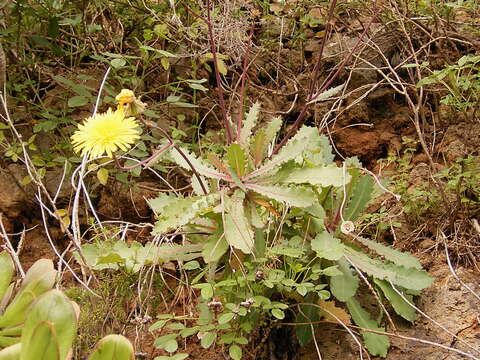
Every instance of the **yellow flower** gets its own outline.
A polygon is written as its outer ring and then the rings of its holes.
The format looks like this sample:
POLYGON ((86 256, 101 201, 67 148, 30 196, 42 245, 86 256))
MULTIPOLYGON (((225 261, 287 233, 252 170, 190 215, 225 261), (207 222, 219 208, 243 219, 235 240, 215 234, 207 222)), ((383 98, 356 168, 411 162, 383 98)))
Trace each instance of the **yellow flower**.
POLYGON ((90 158, 99 157, 106 153, 110 157, 119 149, 124 151, 128 150, 135 141, 140 138, 140 132, 138 128, 138 124, 133 117, 125 118, 124 111, 120 109, 114 112, 110 109, 105 113, 98 114, 93 117, 88 117, 83 123, 78 125, 78 129, 71 137, 74 150, 83 154, 88 153, 90 158))
POLYGON ((143 113, 147 105, 135 97, 134 92, 128 89, 122 89, 120 93, 116 96, 116 100, 117 100, 119 104, 118 106, 118 110, 124 110, 126 116, 135 116, 143 113))

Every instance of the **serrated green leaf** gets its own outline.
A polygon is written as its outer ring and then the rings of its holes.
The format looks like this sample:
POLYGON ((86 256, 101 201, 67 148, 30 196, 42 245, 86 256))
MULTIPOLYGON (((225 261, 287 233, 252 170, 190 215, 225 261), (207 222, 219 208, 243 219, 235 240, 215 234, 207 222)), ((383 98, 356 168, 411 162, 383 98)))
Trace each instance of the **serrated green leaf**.
POLYGON ((312 250, 316 252, 318 257, 327 259, 328 260, 337 260, 341 258, 344 254, 344 246, 340 240, 334 237, 328 232, 324 231, 316 236, 311 243, 312 250))
POLYGON ((228 163, 234 170, 239 177, 243 176, 245 173, 246 160, 246 156, 244 151, 240 145, 236 143, 234 143, 227 147, 227 153, 226 155, 228 163))
POLYGON ((370 258, 370 257, 349 247, 346 247, 345 251, 349 258, 358 268, 374 278, 383 279, 390 281, 394 284, 408 289, 417 290, 421 290, 431 285, 434 280, 425 271, 414 268, 407 268, 389 263, 384 263, 378 260, 370 258))
POLYGON ((237 189, 231 198, 225 198, 226 211, 224 214, 224 227, 225 237, 229 245, 241 250, 243 253, 248 254, 252 253, 254 249, 254 234, 251 225, 245 215, 243 201, 246 194, 238 190, 237 189))
MULTIPOLYGON (((384 328, 380 328, 375 321, 371 319, 369 313, 363 309, 356 299, 350 298, 346 303, 346 304, 354 322, 359 326, 365 328, 377 331, 385 331, 384 328)), ((387 336, 372 333, 360 330, 365 343, 365 346, 370 353, 377 356, 385 357, 390 346, 389 340, 387 336)))
POLYGON ((318 135, 317 129, 312 127, 303 126, 282 148, 278 153, 264 163, 261 167, 254 171, 245 178, 252 179, 260 176, 264 176, 276 171, 280 168, 281 165, 291 160, 300 161, 302 153, 306 150, 314 137, 318 135))
POLYGON ((310 184, 324 187, 333 186, 341 186, 349 183, 351 177, 348 173, 344 174, 342 169, 333 164, 327 166, 307 167, 294 169, 290 171, 287 177, 281 180, 283 183, 310 184))
POLYGON ((291 206, 302 207, 308 207, 312 205, 316 200, 314 192, 310 189, 298 186, 288 186, 275 185, 269 186, 265 185, 261 185, 253 183, 244 183, 245 187, 254 191, 262 195, 275 200, 281 202, 285 203, 291 206))
POLYGON ((421 263, 415 257, 410 254, 405 252, 401 252, 391 247, 386 246, 382 244, 372 240, 358 236, 353 237, 361 243, 385 258, 390 261, 399 266, 404 266, 402 267, 409 268, 422 269, 421 263))
POLYGON ((167 205, 163 206, 161 211, 158 215, 152 234, 161 234, 187 224, 202 213, 207 211, 212 208, 219 200, 219 194, 215 193, 210 195, 189 197, 190 198, 177 198, 173 201, 169 201, 167 205))
POLYGON ((260 104, 255 102, 251 107, 243 123, 242 129, 241 129, 239 142, 243 148, 248 150, 250 144, 250 140, 252 132, 252 130, 255 126, 258 119, 260 108, 260 104))
MULTIPOLYGON (((220 179, 225 180, 229 180, 229 177, 225 174, 221 173, 217 171, 211 167, 202 159, 197 157, 184 148, 180 148, 183 153, 188 159, 197 172, 199 174, 209 178, 220 179)), ((172 160, 173 161, 183 168, 189 171, 193 171, 188 163, 177 150, 172 148, 169 153, 172 160)))
MULTIPOLYGON (((396 313, 411 322, 414 322, 416 318, 416 310, 405 301, 392 287, 388 282, 384 280, 374 279, 375 284, 379 287, 394 309, 396 313)), ((413 296, 404 294, 405 297, 411 302, 413 302, 413 296)))
POLYGON ((359 284, 359 280, 357 276, 353 273, 351 268, 348 262, 343 258, 337 261, 339 271, 343 274, 339 276, 334 276, 330 278, 330 289, 333 295, 339 300, 344 302, 353 297, 358 289, 359 284))
POLYGON ((322 101, 328 100, 337 94, 344 88, 346 83, 345 83, 343 84, 342 84, 324 91, 320 94, 319 95, 314 97, 314 99, 307 103, 310 104, 322 101))

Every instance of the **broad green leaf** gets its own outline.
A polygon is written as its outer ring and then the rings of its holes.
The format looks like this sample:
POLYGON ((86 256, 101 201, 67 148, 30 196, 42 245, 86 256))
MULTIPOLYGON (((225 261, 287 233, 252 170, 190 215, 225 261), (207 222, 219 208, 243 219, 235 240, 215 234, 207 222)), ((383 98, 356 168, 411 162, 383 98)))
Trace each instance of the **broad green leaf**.
MULTIPOLYGON (((350 298, 346 303, 346 304, 354 322, 359 326, 365 328, 377 331, 385 331, 384 328, 380 328, 375 321, 370 318, 370 314, 363 309, 356 299, 350 298)), ((370 353, 377 356, 385 357, 390 346, 389 340, 387 336, 372 333, 360 330, 365 343, 365 346, 370 353)))
POLYGON ((205 245, 202 251, 202 255, 206 263, 210 263, 218 261, 227 251, 229 247, 227 242, 224 236, 220 237, 220 238, 212 236, 210 240, 205 245))
POLYGON ((175 339, 176 339, 178 335, 177 333, 172 333, 174 334, 169 334, 161 336, 155 339, 154 343, 154 347, 163 349, 170 340, 175 339))
POLYGON ((51 290, 39 298, 32 307, 26 318, 21 338, 22 346, 20 360, 36 360, 40 358, 49 359, 65 359, 72 345, 76 335, 77 325, 77 320, 76 313, 71 301, 59 290, 51 290), (43 353, 46 357, 38 356, 43 353))
POLYGON ((250 109, 243 123, 242 129, 241 129, 239 142, 243 148, 248 150, 250 144, 250 140, 253 128, 254 128, 257 122, 259 115, 260 108, 260 104, 258 103, 253 104, 250 109))
POLYGON ((343 214, 346 221, 355 221, 356 219, 364 209, 369 201, 370 201, 373 190, 374 180, 369 176, 363 176, 357 181, 352 181, 353 190, 349 202, 348 202, 343 214))
POLYGON ((80 107, 85 105, 89 103, 89 99, 87 97, 83 96, 74 96, 68 100, 68 106, 71 107, 80 107))
POLYGON ((307 184, 320 186, 324 187, 333 186, 337 187, 346 184, 350 181, 350 176, 347 172, 344 177, 343 170, 335 165, 331 165, 325 166, 297 168, 290 172, 288 176, 281 181, 284 183, 307 184))
POLYGON ((172 340, 167 341, 164 346, 164 350, 170 353, 171 353, 175 352, 178 348, 178 342, 174 339, 170 339, 172 340))
MULTIPOLYGON (((384 280, 374 279, 375 284, 379 287, 394 309, 396 313, 411 322, 414 322, 416 318, 416 310, 403 299, 392 287, 388 282, 384 280)), ((413 296, 409 295, 403 294, 410 302, 413 302, 413 296)))
POLYGON ((106 185, 108 181, 109 173, 108 169, 101 167, 97 172, 97 177, 101 185, 106 185))
POLYGON ((170 202, 162 208, 162 210, 158 215, 152 234, 161 234, 187 224, 202 213, 212 209, 219 199, 219 194, 215 193, 210 195, 189 197, 190 198, 182 198, 180 197, 170 202))
POLYGON ((317 129, 312 127, 303 126, 281 149, 278 153, 268 160, 259 168, 247 176, 247 179, 252 179, 259 176, 264 176, 276 171, 280 168, 281 165, 291 160, 301 161, 302 159, 301 155, 308 147, 313 138, 318 135, 317 129))
POLYGON ((423 269, 418 259, 410 254, 405 252, 401 252, 391 247, 386 246, 378 242, 365 238, 358 236, 354 236, 355 239, 372 250, 386 259, 394 263, 399 266, 402 266, 406 268, 414 268, 419 270, 423 269))
POLYGON ((125 64, 126 66, 126 60, 122 58, 115 58, 110 61, 111 66, 116 69, 123 67, 125 64))
MULTIPOLYGON (((199 174, 209 178, 220 179, 225 180, 229 180, 229 177, 225 174, 219 172, 211 167, 202 159, 197 157, 184 148, 180 148, 182 152, 188 159, 197 172, 199 174)), ((176 149, 172 148, 170 151, 170 156, 174 162, 183 168, 189 171, 192 171, 192 169, 188 163, 183 157, 176 149)))
POLYGON ((215 332, 207 332, 206 334, 205 332, 201 338, 201 346, 204 348, 208 348, 212 345, 215 340, 217 336, 217 333, 215 332))
POLYGON ((421 290, 431 285, 434 279, 425 271, 414 268, 408 268, 401 266, 397 266, 390 263, 384 263, 378 260, 370 258, 368 256, 347 246, 345 250, 354 265, 369 275, 379 279, 383 279, 391 281, 394 284, 412 290, 421 290))
POLYGON ((245 215, 243 202, 245 194, 237 189, 231 198, 225 197, 226 207, 226 211, 224 214, 224 227, 225 237, 229 245, 242 251, 243 253, 248 254, 252 253, 254 249, 254 234, 251 225, 245 215))
POLYGON ((334 276, 330 278, 330 289, 333 295, 339 300, 344 302, 353 297, 358 289, 359 284, 359 280, 357 276, 353 273, 351 268, 348 262, 343 258, 337 262, 338 268, 343 274, 339 276, 334 276))
POLYGON ((88 359, 91 360, 134 360, 134 349, 132 345, 128 339, 121 335, 113 335, 108 335, 103 338, 97 343, 93 352, 88 359))
POLYGON ((272 309, 271 312, 274 317, 281 320, 285 318, 285 314, 283 310, 275 308, 276 309, 272 309))
POLYGON ((0 253, 0 303, 12 281, 12 279, 15 271, 15 267, 13 261, 11 257, 6 250, 0 253))
POLYGON ((244 183, 245 187, 254 191, 262 195, 280 202, 283 202, 291 206, 300 207, 308 207, 312 205, 316 200, 315 193, 311 189, 305 188, 298 186, 290 186, 272 185, 274 186, 261 185, 253 183, 244 183))
POLYGON ((340 240, 334 237, 328 232, 324 231, 316 236, 311 242, 312 249, 316 252, 318 257, 327 259, 328 260, 339 260, 344 254, 344 246, 340 240))
POLYGON ((226 156, 229 164, 235 171, 239 177, 243 176, 245 173, 246 160, 246 156, 244 151, 240 145, 236 143, 234 143, 227 147, 227 152, 226 156))
POLYGON ((224 324, 230 322, 235 316, 236 315, 232 312, 222 313, 218 318, 218 323, 220 324, 224 324))
POLYGON ((242 356, 242 350, 239 346, 234 344, 229 347, 229 356, 234 360, 241 360, 242 356))

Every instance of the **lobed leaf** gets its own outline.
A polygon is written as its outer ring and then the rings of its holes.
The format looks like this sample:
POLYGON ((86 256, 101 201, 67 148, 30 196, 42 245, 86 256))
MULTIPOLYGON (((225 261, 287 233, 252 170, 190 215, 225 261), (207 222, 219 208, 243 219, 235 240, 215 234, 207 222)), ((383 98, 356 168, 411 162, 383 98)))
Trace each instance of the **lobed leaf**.
POLYGON ((308 184, 325 187, 332 186, 341 186, 349 182, 351 177, 348 173, 344 174, 342 169, 333 164, 326 166, 307 167, 292 169, 286 178, 282 179, 282 183, 308 184))
POLYGON ((168 204, 162 207, 161 213, 158 214, 157 219, 152 234, 161 234, 187 224, 202 213, 205 212, 214 207, 220 197, 218 193, 201 196, 195 196, 187 198, 182 198, 180 197, 168 202, 168 204))
POLYGON ((240 137, 239 142, 243 148, 248 150, 248 148, 250 141, 252 130, 255 126, 258 119, 260 109, 261 105, 257 102, 251 106, 247 115, 243 123, 243 126, 240 133, 240 137))
POLYGON ((302 207, 302 208, 311 206, 315 201, 316 197, 314 192, 310 189, 297 186, 286 186, 276 185, 270 186, 251 183, 244 183, 245 187, 254 191, 262 195, 277 201, 285 203, 291 206, 302 207))
POLYGON ((354 274, 350 265, 346 259, 342 258, 337 262, 338 266, 338 270, 342 272, 342 275, 334 276, 330 278, 330 289, 333 295, 339 300, 344 302, 353 297, 357 290, 359 285, 359 281, 358 277, 354 274))

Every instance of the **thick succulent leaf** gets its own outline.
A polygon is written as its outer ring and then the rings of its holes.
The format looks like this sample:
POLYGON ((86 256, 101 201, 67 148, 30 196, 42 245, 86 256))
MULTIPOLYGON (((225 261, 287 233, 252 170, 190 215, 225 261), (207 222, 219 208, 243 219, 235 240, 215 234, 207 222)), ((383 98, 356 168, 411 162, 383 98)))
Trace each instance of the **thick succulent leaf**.
POLYGON ((234 143, 227 147, 227 152, 226 156, 229 164, 232 169, 236 172, 237 176, 241 177, 245 174, 246 164, 246 156, 244 151, 240 145, 236 143, 234 143))
POLYGON ((0 360, 20 360, 21 344, 19 343, 16 344, 5 348, 0 351, 0 360))
POLYGON ((244 183, 245 187, 254 191, 262 195, 277 201, 285 203, 291 206, 300 207, 308 207, 312 205, 316 200, 315 193, 311 189, 305 188, 298 186, 286 186, 276 185, 270 186, 251 183, 244 183))
POLYGON ((0 336, 0 348, 7 347, 8 347, 15 344, 20 342, 20 337, 18 336, 2 336, 4 335, 0 336))
MULTIPOLYGON (((411 322, 414 322, 416 318, 416 310, 401 297, 392 287, 388 282, 384 280, 374 279, 375 284, 379 287, 392 306, 396 313, 411 322)), ((402 294, 410 301, 408 302, 413 302, 413 296, 405 294, 402 294)))
POLYGON ((308 184, 325 187, 332 186, 341 186, 348 183, 350 180, 350 176, 347 172, 344 177, 343 169, 336 166, 337 165, 331 164, 333 165, 310 167, 296 168, 289 172, 288 176, 281 181, 284 183, 308 184))
POLYGON ((26 310, 35 299, 39 296, 52 288, 55 282, 57 273, 53 266, 53 262, 48 259, 41 259, 34 263, 27 272, 20 288, 17 294, 6 309, 0 318, 0 327, 13 326, 22 322, 25 318, 26 310))
POLYGON ((254 249, 254 233, 250 223, 245 215, 243 202, 245 194, 237 189, 231 198, 224 197, 226 211, 224 214, 224 227, 225 237, 229 245, 242 251, 243 253, 248 254, 252 253, 254 249))
MULTIPOLYGON (((359 326, 365 328, 377 331, 385 331, 384 328, 380 328, 374 320, 372 320, 369 313, 363 309, 356 299, 352 298, 346 302, 346 304, 354 322, 359 326)), ((365 346, 372 355, 386 357, 390 345, 389 338, 385 335, 377 334, 359 330, 364 340, 365 346)))
POLYGON ((249 147, 252 131, 256 124, 258 119, 260 108, 260 104, 255 102, 251 107, 243 123, 243 126, 240 133, 240 141, 239 141, 243 148, 248 150, 248 145, 249 147))
POLYGON ((91 360, 134 360, 134 349, 132 345, 128 339, 121 335, 108 335, 101 339, 97 344, 93 352, 88 359, 91 360))
POLYGON ((349 258, 356 267, 373 277, 383 280, 389 280, 394 284, 412 290, 421 290, 431 285, 433 281, 432 277, 425 271, 414 268, 408 268, 401 266, 397 266, 391 263, 384 263, 376 259, 373 259, 364 254, 349 247, 346 247, 345 251, 348 255, 349 258))
POLYGON ((316 252, 318 257, 323 258, 329 260, 339 260, 344 254, 344 246, 340 240, 334 237, 328 232, 324 231, 316 236, 311 242, 312 249, 316 252))
POLYGON ((12 259, 10 255, 5 251, 0 252, 0 300, 3 298, 12 280, 15 271, 15 267, 12 259))
POLYGON ((72 345, 76 334, 77 326, 77 320, 76 313, 71 301, 59 290, 51 290, 41 296, 32 307, 27 316, 22 333, 21 341, 23 345, 21 351, 20 360, 57 359, 62 360, 66 358, 72 345), (53 355, 39 358, 39 354, 48 352, 53 355), (53 356, 58 353, 58 357, 53 356))
POLYGON ((337 262, 338 268, 343 274, 341 275, 334 276, 330 278, 330 289, 333 295, 339 300, 344 302, 351 298, 355 295, 359 285, 359 281, 358 277, 354 274, 352 269, 346 259, 342 258, 337 262))
POLYGON ((308 147, 310 143, 315 136, 318 136, 317 129, 311 127, 303 126, 294 137, 291 138, 280 151, 269 160, 265 162, 263 166, 254 171, 245 178, 252 179, 261 176, 267 175, 277 171, 281 165, 291 160, 295 160, 299 163, 302 159, 302 154, 308 147))
POLYGON ((44 321, 40 321, 34 329, 30 341, 27 343, 23 343, 20 355, 20 360, 36 360, 40 359, 57 360, 62 360, 60 353, 59 339, 52 323, 44 321))
POLYGON ((169 202, 166 206, 162 207, 161 211, 158 215, 152 234, 161 234, 187 224, 192 220, 201 214, 213 208, 219 200, 219 194, 214 193, 209 195, 184 198, 179 197, 174 200, 169 202))
POLYGON ((399 266, 403 266, 403 267, 408 268, 423 269, 418 259, 408 253, 397 250, 391 247, 386 246, 378 242, 365 238, 358 236, 353 237, 361 243, 385 258, 390 261, 399 266))
MULTIPOLYGON (((191 154, 188 150, 184 148, 180 148, 184 155, 188 158, 190 162, 197 172, 199 174, 206 177, 210 178, 228 180, 229 178, 227 175, 219 172, 213 168, 206 162, 202 159, 197 157, 193 154, 191 154)), ((172 148, 170 151, 170 156, 173 161, 183 168, 189 171, 193 171, 188 163, 176 149, 172 148)))

